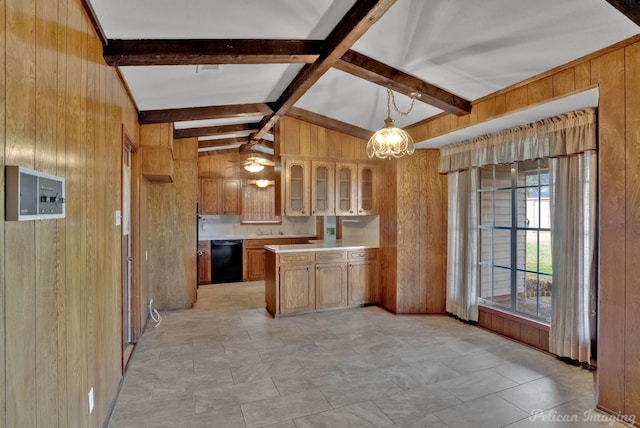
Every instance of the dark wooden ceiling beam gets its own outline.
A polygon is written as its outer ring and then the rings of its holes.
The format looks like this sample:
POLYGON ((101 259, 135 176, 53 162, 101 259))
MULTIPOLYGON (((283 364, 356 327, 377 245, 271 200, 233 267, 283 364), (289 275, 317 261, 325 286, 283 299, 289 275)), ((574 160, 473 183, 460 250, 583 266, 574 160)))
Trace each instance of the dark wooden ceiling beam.
POLYGON ((211 148, 222 147, 231 145, 244 144, 248 142, 248 137, 233 137, 229 138, 218 139, 199 141, 198 144, 198 148, 211 148))
POLYGON ((391 89, 396 92, 411 96, 416 93, 421 94, 416 100, 429 104, 446 112, 458 115, 463 115, 471 113, 471 105, 469 101, 431 84, 355 51, 349 49, 336 64, 335 68, 361 78, 391 89))
POLYGON ((258 128, 259 122, 252 123, 247 123, 213 126, 178 129, 174 129, 174 139, 218 135, 229 134, 239 132, 255 132, 258 128))
POLYGON ((373 132, 367 129, 362 128, 322 115, 310 111, 295 107, 291 107, 285 115, 291 117, 301 120, 320 126, 362 139, 368 140, 372 136, 373 132))
POLYGON ((325 50, 314 63, 305 65, 291 83, 285 90, 274 104, 272 115, 265 117, 261 123, 261 127, 249 140, 259 139, 274 126, 281 116, 285 115, 290 108, 341 58, 362 35, 389 10, 396 0, 357 0, 352 7, 330 33, 325 41, 325 50))
POLYGON ((184 108, 153 110, 140 111, 138 116, 139 124, 164 123, 182 121, 230 118, 235 117, 258 116, 264 116, 272 114, 272 109, 265 103, 256 103, 252 104, 245 104, 184 108))
POLYGON ((631 21, 640 26, 640 1, 636 0, 605 0, 610 4, 630 19, 631 21))
POLYGON ((274 142, 272 141, 267 140, 263 139, 259 139, 255 144, 255 146, 260 146, 273 150, 274 148, 274 142))
POLYGON ((189 65, 202 64, 254 64, 311 63, 315 61, 323 51, 324 41, 313 40, 233 39, 156 39, 134 40, 109 39, 103 47, 103 55, 107 64, 111 66, 189 65))

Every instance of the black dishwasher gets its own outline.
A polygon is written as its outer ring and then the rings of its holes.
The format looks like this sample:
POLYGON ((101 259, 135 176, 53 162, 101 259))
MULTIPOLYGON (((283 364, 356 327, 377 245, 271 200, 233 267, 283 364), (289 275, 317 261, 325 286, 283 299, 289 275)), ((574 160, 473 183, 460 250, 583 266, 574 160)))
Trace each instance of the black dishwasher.
POLYGON ((242 282, 242 270, 243 265, 242 256, 242 240, 211 240, 211 283, 219 283, 242 282))

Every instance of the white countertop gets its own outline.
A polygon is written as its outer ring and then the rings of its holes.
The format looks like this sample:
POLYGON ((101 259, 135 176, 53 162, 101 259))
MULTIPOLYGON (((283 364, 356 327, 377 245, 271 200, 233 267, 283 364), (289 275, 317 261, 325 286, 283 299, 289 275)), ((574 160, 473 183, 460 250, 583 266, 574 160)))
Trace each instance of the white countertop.
POLYGON ((264 247, 267 250, 276 253, 285 253, 311 251, 326 251, 339 249, 344 250, 357 250, 371 248, 378 248, 378 244, 370 243, 356 242, 340 240, 332 241, 322 241, 318 240, 305 244, 275 245, 268 245, 264 247))
POLYGON ((260 239, 269 239, 292 238, 307 238, 312 239, 316 236, 307 233, 303 234, 299 233, 289 233, 287 234, 264 234, 260 235, 256 234, 252 234, 224 235, 200 234, 199 240, 203 241, 214 240, 237 240, 260 239))

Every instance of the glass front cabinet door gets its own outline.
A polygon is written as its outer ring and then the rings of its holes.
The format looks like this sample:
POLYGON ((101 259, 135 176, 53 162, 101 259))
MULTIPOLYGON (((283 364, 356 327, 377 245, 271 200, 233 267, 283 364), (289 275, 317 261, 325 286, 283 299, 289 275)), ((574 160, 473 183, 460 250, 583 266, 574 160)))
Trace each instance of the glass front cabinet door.
POLYGON ((358 171, 357 164, 347 163, 336 163, 335 181, 336 183, 336 201, 335 212, 337 216, 353 216, 357 215, 357 177, 358 171))
POLYGON ((312 172, 311 205, 312 215, 326 216, 335 214, 334 203, 334 163, 321 161, 312 161, 312 172))
POLYGON ((375 166, 364 164, 358 164, 358 204, 357 211, 358 215, 373 215, 377 214, 377 209, 375 197, 375 190, 376 176, 377 172, 375 166))
POLYGON ((310 186, 308 161, 288 159, 285 162, 285 216, 310 216, 309 203, 309 191, 310 186))

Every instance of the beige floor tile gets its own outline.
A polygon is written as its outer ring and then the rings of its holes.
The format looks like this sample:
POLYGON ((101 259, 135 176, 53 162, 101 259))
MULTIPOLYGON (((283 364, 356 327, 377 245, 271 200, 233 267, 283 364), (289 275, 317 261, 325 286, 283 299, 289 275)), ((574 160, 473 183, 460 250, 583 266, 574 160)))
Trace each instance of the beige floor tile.
MULTIPOLYGON (((160 326, 150 325, 136 347, 108 428, 206 427, 239 428, 270 426, 277 428, 327 427, 394 427, 399 428, 498 427, 504 425, 531 426, 530 412, 539 408, 548 413, 581 414, 593 408, 593 374, 565 364, 549 356, 486 331, 445 316, 393 315, 377 307, 358 308, 274 319, 264 309, 264 282, 201 286, 194 309, 164 312, 160 326)), ((585 421, 585 427, 608 426, 601 422, 585 421)))

